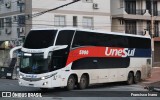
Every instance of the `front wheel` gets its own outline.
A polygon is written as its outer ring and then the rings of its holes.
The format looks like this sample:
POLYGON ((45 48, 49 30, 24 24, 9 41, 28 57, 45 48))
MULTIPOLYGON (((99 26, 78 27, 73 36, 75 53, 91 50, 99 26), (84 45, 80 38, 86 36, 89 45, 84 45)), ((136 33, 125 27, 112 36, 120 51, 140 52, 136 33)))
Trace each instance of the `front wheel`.
POLYGON ((88 85, 88 79, 86 75, 82 75, 80 81, 80 83, 78 85, 79 89, 85 89, 88 85))
POLYGON ((129 71, 128 77, 126 83, 129 85, 133 84, 134 78, 134 74, 130 72, 129 71))
POLYGON ((73 75, 72 75, 68 78, 67 85, 67 90, 73 90, 75 86, 75 79, 73 75))

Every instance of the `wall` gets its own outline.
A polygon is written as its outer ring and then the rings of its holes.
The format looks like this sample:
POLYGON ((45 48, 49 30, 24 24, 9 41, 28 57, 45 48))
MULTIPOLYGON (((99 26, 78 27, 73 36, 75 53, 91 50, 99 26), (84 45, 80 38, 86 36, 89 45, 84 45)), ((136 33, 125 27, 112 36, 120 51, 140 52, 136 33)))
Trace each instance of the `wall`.
MULTIPOLYGON (((33 27, 34 28, 45 28, 54 27, 54 16, 57 15, 64 15, 66 16, 66 20, 67 26, 72 27, 73 25, 73 16, 77 16, 78 18, 78 27, 82 27, 82 19, 84 16, 87 17, 94 17, 94 28, 97 29, 111 31, 110 6, 110 0, 93 0, 94 3, 98 3, 98 8, 100 9, 93 9, 93 3, 87 3, 83 1, 83 2, 81 1, 68 6, 66 6, 62 8, 50 12, 35 18, 34 17, 32 21, 33 27)), ((47 9, 51 9, 67 3, 72 1, 74 0, 46 0, 48 1, 44 3, 44 0, 31 0, 33 1, 32 4, 33 12, 31 13, 35 13, 47 10, 47 9)))

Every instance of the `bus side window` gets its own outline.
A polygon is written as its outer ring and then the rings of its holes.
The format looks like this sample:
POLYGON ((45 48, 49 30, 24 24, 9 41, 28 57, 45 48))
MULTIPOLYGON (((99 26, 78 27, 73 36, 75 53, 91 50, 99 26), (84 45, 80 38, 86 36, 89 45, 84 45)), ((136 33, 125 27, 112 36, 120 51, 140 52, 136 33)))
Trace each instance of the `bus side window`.
POLYGON ((73 37, 74 31, 72 30, 63 30, 59 32, 56 42, 56 45, 68 45, 69 48, 70 45, 73 37))
POLYGON ((75 36, 74 39, 73 43, 72 48, 76 47, 85 46, 98 46, 98 44, 97 40, 98 42, 97 37, 98 35, 92 32, 91 32, 77 31, 75 36))

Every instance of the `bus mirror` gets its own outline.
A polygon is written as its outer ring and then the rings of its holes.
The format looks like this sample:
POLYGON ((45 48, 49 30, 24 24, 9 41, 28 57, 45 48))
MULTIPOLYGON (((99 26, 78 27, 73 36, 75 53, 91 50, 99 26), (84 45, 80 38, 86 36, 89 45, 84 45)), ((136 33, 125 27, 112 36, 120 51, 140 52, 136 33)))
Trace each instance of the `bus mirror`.
POLYGON ((10 58, 14 58, 14 55, 13 55, 15 51, 21 49, 23 47, 21 46, 17 46, 19 47, 12 48, 10 51, 10 58))

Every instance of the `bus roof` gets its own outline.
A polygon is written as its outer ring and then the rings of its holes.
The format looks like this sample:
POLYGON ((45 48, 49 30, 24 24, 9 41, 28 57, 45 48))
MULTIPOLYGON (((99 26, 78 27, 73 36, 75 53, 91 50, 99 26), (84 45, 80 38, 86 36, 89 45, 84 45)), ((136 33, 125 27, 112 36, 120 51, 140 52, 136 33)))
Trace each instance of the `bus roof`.
POLYGON ((63 30, 71 30, 84 31, 96 33, 108 34, 112 34, 124 36, 138 37, 141 38, 147 38, 151 39, 151 37, 149 36, 136 35, 123 33, 113 32, 108 32, 104 30, 105 31, 99 30, 93 30, 89 29, 77 28, 69 27, 65 27, 63 28, 48 28, 34 29, 30 29, 33 30, 60 30, 58 31, 63 30))

